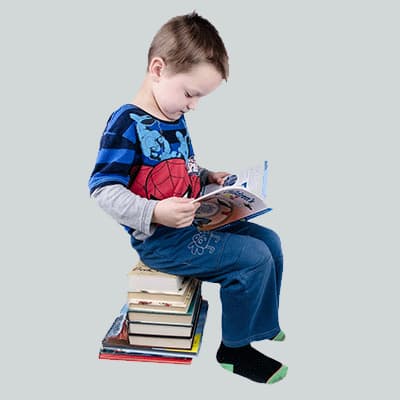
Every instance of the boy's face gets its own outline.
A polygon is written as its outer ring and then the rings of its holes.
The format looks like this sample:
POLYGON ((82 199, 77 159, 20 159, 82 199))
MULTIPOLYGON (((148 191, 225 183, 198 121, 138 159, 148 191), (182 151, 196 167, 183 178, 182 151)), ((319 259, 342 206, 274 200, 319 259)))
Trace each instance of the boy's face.
POLYGON ((173 121, 177 120, 182 114, 194 109, 200 98, 206 96, 218 87, 222 81, 222 76, 213 65, 206 63, 199 64, 192 68, 189 72, 181 73, 172 73, 163 62, 158 71, 153 73, 152 88, 153 96, 157 107, 160 111, 168 120, 173 121))

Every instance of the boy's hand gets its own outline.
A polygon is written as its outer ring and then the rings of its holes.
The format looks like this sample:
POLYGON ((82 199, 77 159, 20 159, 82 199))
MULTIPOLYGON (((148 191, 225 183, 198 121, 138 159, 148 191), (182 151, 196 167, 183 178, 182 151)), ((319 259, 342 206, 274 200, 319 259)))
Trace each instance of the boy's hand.
POLYGON ((231 173, 219 171, 221 172, 215 172, 209 171, 208 176, 208 183, 215 183, 219 185, 222 185, 226 176, 231 175, 229 174, 231 173))
POLYGON ((189 226, 192 224, 196 211, 200 205, 200 203, 192 203, 193 199, 176 197, 171 197, 158 202, 154 209, 153 213, 152 222, 174 228, 181 228, 189 226))

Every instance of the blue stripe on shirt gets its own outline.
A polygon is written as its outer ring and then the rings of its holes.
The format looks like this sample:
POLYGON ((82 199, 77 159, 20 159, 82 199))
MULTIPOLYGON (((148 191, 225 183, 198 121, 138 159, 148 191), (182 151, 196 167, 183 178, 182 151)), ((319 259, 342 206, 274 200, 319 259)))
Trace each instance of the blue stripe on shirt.
POLYGON ((99 152, 97 157, 96 164, 107 164, 111 163, 116 162, 123 164, 131 164, 135 156, 135 151, 130 149, 125 149, 105 148, 101 148, 99 152))
POLYGON ((90 194, 94 193, 93 192, 96 188, 110 184, 115 184, 120 183, 124 185, 125 186, 127 186, 129 182, 129 177, 124 176, 115 174, 115 175, 110 176, 109 172, 105 174, 100 173, 96 173, 96 174, 91 176, 89 183, 90 194))

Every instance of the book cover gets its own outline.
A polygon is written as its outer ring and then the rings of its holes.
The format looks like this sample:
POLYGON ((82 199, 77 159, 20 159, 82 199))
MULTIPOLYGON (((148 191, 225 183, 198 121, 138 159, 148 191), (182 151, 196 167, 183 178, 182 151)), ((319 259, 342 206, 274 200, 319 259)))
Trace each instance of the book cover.
POLYGON ((128 292, 138 292, 142 291, 155 292, 161 292, 175 294, 180 294, 183 288, 185 279, 184 277, 165 273, 153 269, 144 264, 140 259, 132 270, 128 272, 128 292))
POLYGON ((272 210, 266 203, 266 194, 267 172, 268 163, 265 160, 262 165, 250 168, 240 173, 228 176, 222 186, 214 184, 206 185, 201 196, 192 201, 202 203, 196 212, 194 223, 203 231, 216 229, 240 220, 254 218, 272 210))
POLYGON ((165 293, 133 292, 128 292, 128 304, 152 304, 156 305, 179 306, 184 307, 187 303, 192 298, 194 290, 196 289, 196 279, 190 278, 185 281, 183 285, 182 293, 178 294, 165 293))

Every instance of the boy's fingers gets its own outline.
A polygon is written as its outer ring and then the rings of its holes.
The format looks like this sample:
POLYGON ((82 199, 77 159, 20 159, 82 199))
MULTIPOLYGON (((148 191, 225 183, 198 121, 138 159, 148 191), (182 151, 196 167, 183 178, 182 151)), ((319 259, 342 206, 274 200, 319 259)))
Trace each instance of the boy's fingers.
POLYGON ((181 203, 180 206, 182 209, 187 210, 197 210, 197 209, 200 205, 200 203, 196 202, 194 204, 193 199, 183 198, 176 198, 179 199, 177 202, 181 203), (181 201, 182 200, 184 201, 181 201))
POLYGON ((189 203, 193 201, 194 200, 190 198, 180 197, 173 197, 174 201, 185 203, 189 203))

